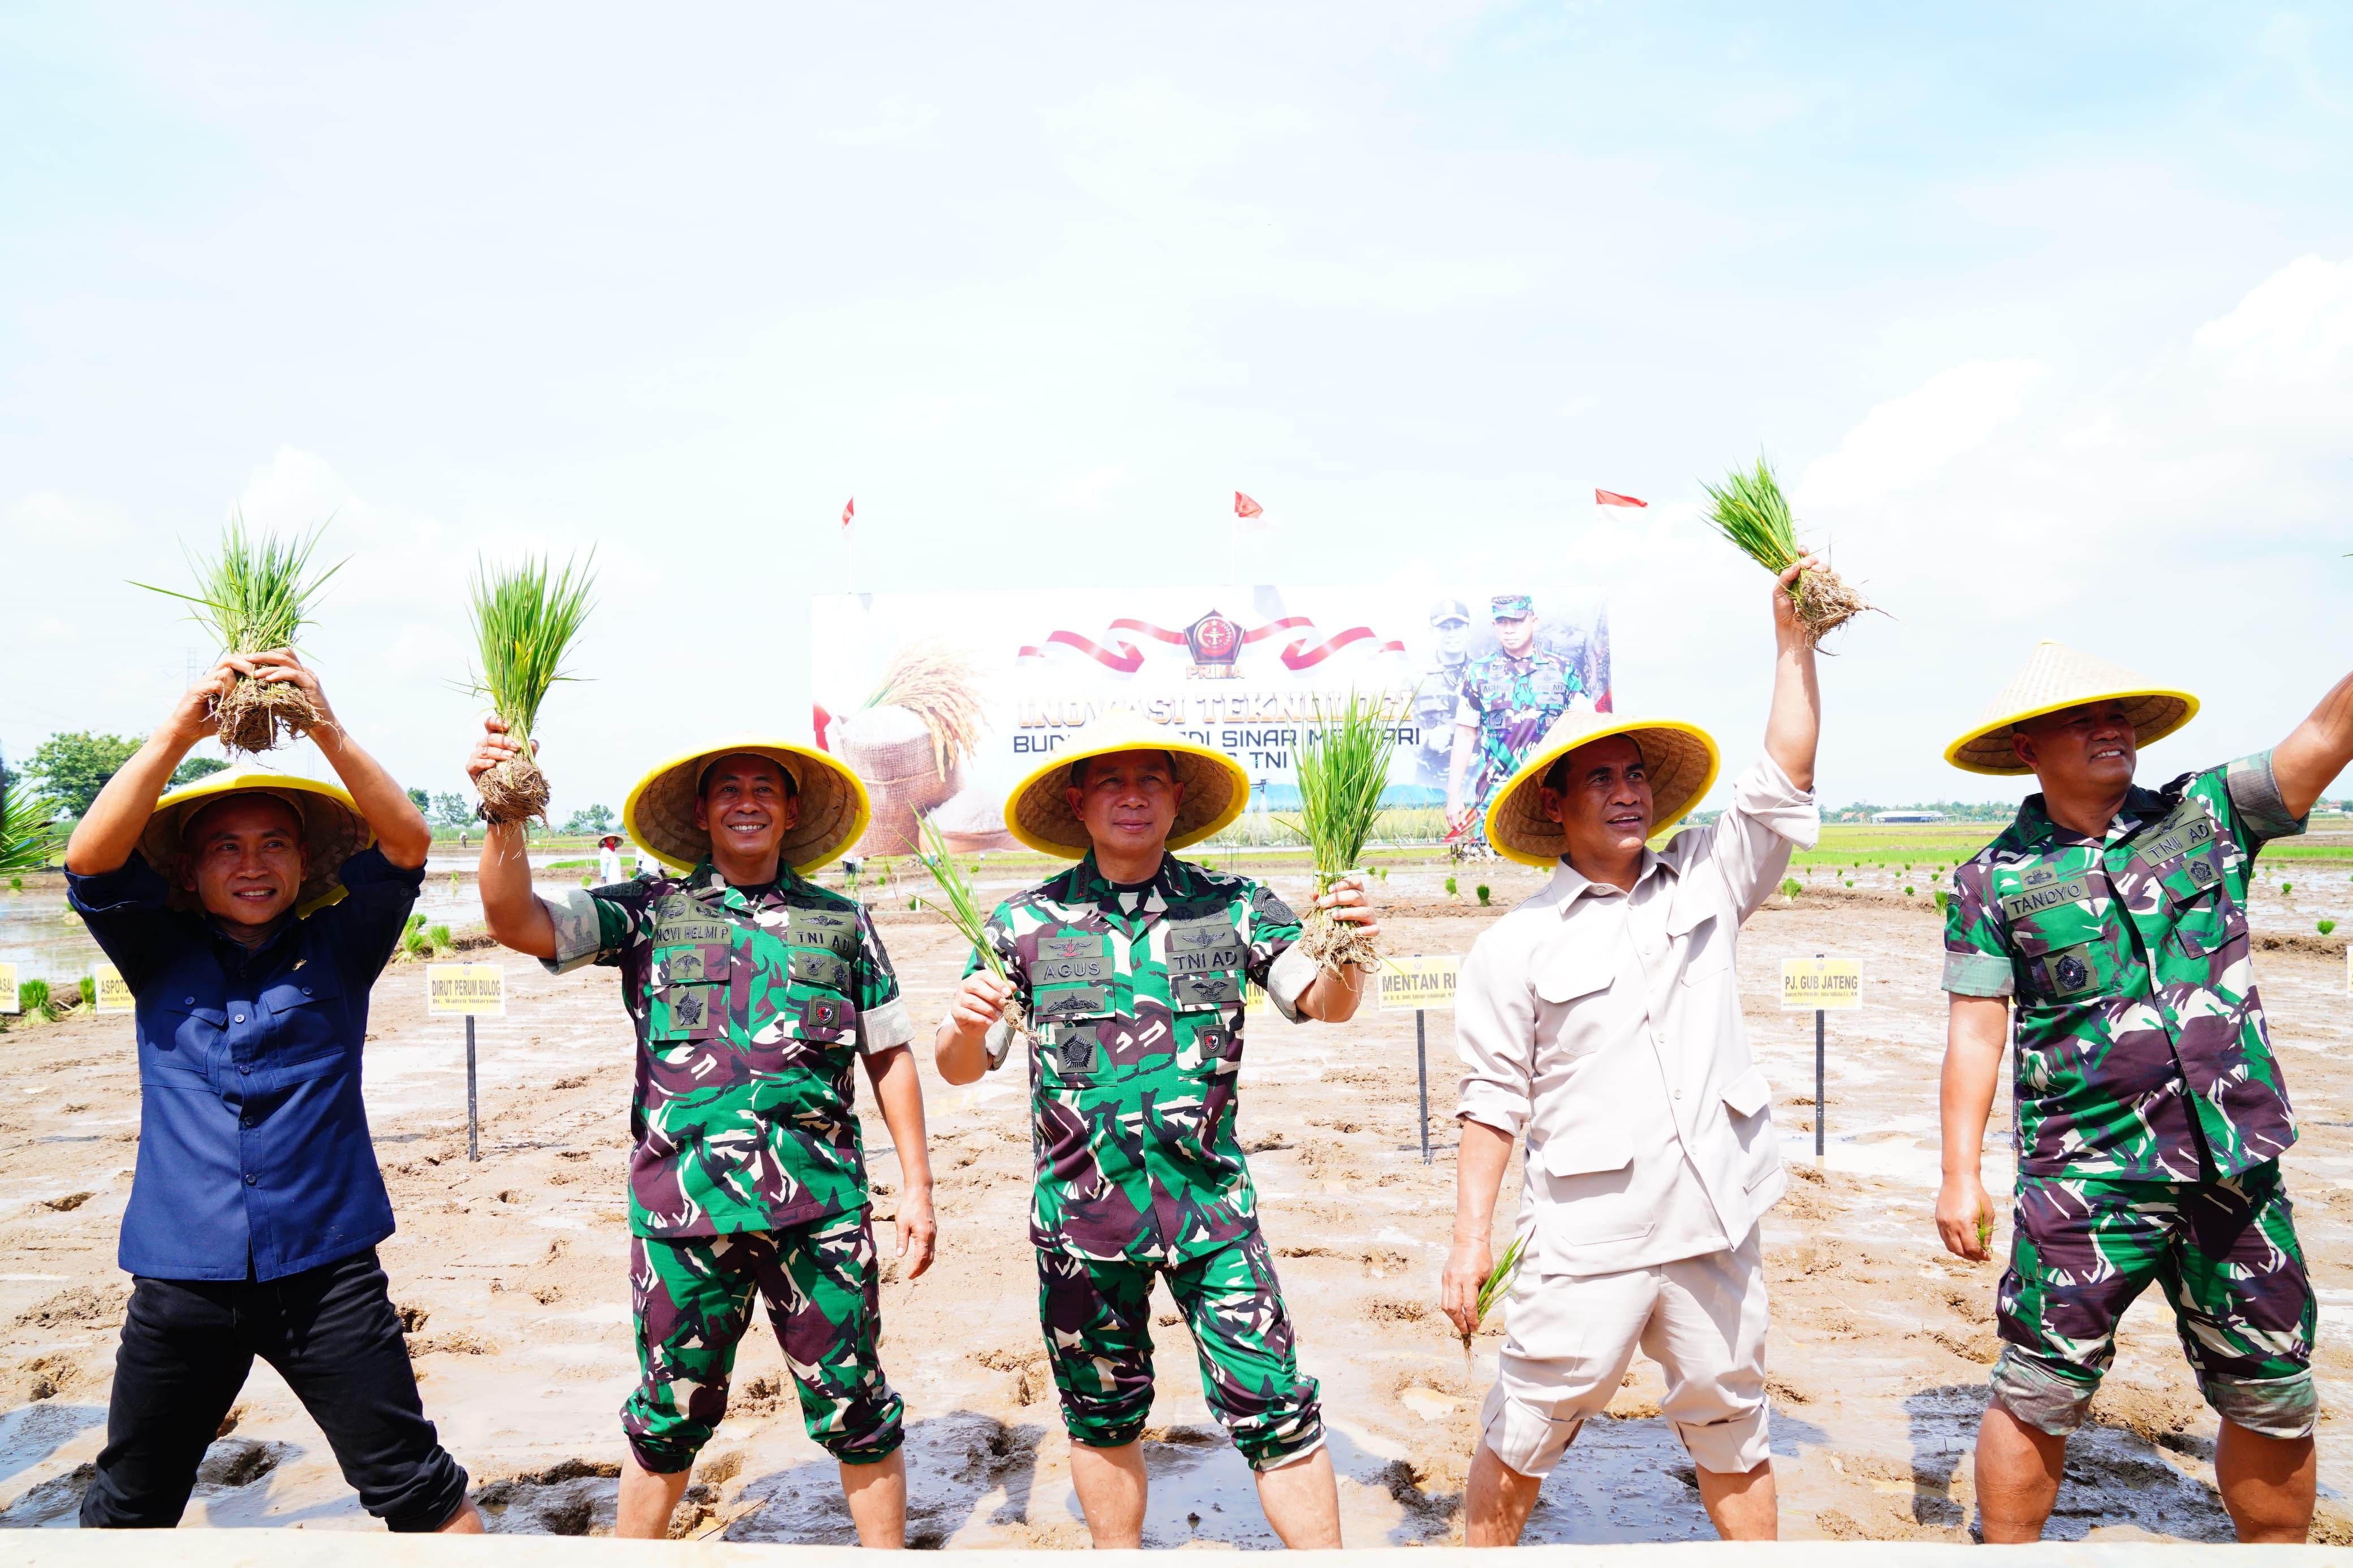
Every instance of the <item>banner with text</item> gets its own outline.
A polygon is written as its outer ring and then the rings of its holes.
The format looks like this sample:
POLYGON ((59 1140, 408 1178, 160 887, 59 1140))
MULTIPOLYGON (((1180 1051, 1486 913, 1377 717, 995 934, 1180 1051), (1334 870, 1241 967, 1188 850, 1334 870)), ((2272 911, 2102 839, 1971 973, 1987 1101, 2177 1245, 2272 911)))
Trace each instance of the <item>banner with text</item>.
POLYGON ((1071 732, 1107 709, 1122 708, 1238 758, 1252 778, 1254 813, 1294 811, 1297 751, 1317 718, 1356 694, 1378 698, 1399 739, 1385 804, 1482 814, 1489 796, 1563 710, 1611 707, 1611 667, 1606 609, 1591 590, 1519 580, 1463 586, 1187 588, 1148 584, 1128 588, 819 595, 812 601, 815 739, 860 774, 873 798, 874 816, 859 853, 904 854, 914 845, 917 818, 928 816, 955 850, 1016 847, 1001 812, 1012 784, 1064 747, 1071 732), (966 737, 939 717, 958 710, 979 714, 977 732, 966 737))

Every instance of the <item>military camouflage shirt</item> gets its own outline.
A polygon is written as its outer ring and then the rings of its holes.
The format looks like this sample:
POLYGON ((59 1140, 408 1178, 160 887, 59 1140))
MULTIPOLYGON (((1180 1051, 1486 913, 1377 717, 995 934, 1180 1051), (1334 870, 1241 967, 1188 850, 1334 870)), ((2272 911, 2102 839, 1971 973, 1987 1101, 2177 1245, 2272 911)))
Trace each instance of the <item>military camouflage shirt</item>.
POLYGON ((558 973, 592 963, 617 966, 638 1039, 630 1179, 631 1230, 641 1237, 699 1237, 798 1226, 863 1207, 869 1202, 851 1070, 857 1056, 904 1045, 913 1033, 889 960, 864 907, 781 868, 777 882, 750 889, 730 886, 707 858, 688 875, 653 875, 594 889, 571 889, 550 905, 557 929, 557 953, 545 966, 558 973))
POLYGON ((1269 970, 1302 933, 1294 913, 1264 885, 1166 857, 1151 883, 1116 887, 1101 876, 1093 857, 997 906, 988 921, 987 938, 1018 988, 1039 1037, 1029 1054, 1036 1179, 1030 1238, 1036 1247, 1100 1260, 1187 1262, 1250 1235, 1256 1224, 1255 1195, 1235 1132, 1236 1088, 1242 1052, 1246 980, 1265 986, 1269 970))
POLYGON ((2176 780, 2158 792, 2134 786, 2102 841, 2080 838, 2052 823, 2040 795, 2029 797, 2010 827, 1957 871, 1947 910, 1944 989, 1961 995, 2015 996, 2016 1137, 2020 1170, 2027 1174, 2187 1182, 2232 1175, 2279 1157, 2297 1134, 2252 973, 2245 895, 2261 846, 2304 830, 2281 802, 2267 752, 2176 780))
POLYGON ((1534 646, 1525 657, 1514 658, 1499 649, 1470 663, 1461 679, 1456 723, 1477 725, 1477 751, 1473 762, 1475 788, 1467 797, 1482 823, 1491 796, 1512 775, 1521 760, 1562 712, 1576 705, 1585 690, 1580 678, 1563 657, 1534 646))

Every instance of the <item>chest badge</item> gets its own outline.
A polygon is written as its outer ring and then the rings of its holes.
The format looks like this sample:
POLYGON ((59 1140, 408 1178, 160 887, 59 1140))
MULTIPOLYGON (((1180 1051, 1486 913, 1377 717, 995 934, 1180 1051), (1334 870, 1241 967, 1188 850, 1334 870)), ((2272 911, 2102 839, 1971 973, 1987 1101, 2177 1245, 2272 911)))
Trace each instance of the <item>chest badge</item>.
POLYGON ((2088 967, 2081 955, 2071 953, 2060 957, 2055 966, 2055 975, 2060 990, 2070 992, 2081 990, 2087 984, 2090 977, 2088 967))

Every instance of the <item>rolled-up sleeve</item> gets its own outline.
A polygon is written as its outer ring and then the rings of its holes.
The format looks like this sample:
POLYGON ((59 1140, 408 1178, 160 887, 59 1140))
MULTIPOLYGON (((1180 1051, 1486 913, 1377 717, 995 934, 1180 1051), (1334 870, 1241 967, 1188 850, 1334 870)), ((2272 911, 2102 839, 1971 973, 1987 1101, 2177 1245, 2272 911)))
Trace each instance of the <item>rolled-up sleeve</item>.
POLYGON ((542 895, 542 901, 549 914, 556 933, 554 956, 540 961, 551 974, 562 974, 598 962, 607 954, 606 910, 610 907, 585 888, 566 888, 552 898, 542 895))
POLYGON ((2275 780, 2270 751, 2266 751, 2229 763, 2224 770, 2228 797, 2239 818, 2238 827, 2246 847, 2253 849, 2274 839, 2302 835, 2307 830, 2308 817, 2299 818, 2290 815, 2275 780))
POLYGON ((1525 964, 1513 964, 1493 930, 1473 944, 1458 978, 1455 1014, 1458 1051, 1464 1067, 1456 1118, 1472 1120, 1518 1138, 1530 1118, 1535 1036, 1535 1004, 1525 964))
POLYGON ((188 931, 201 931, 200 923, 168 908, 168 884, 140 853, 134 849, 122 866, 109 871, 88 874, 67 873, 68 903, 80 916, 94 940, 135 993, 171 945, 162 939, 168 931, 185 941, 188 931))
POLYGON ((1711 853, 1735 905, 1746 919, 1772 889, 1786 870, 1794 848, 1813 847, 1820 837, 1820 815, 1815 792, 1799 789, 1769 756, 1762 757, 1734 782, 1731 803, 1715 826, 1711 853))
POLYGON ((2005 935, 1991 899, 1989 869, 1982 862, 1972 860, 1957 868, 1946 912, 1943 989, 1953 994, 1978 997, 2007 997, 2015 992, 2015 977, 2005 935))
POLYGON ((406 868, 392 865, 376 847, 371 846, 348 857, 337 874, 345 896, 311 916, 333 933, 333 944, 344 964, 345 977, 364 986, 373 984, 396 950, 425 879, 424 867, 406 868))

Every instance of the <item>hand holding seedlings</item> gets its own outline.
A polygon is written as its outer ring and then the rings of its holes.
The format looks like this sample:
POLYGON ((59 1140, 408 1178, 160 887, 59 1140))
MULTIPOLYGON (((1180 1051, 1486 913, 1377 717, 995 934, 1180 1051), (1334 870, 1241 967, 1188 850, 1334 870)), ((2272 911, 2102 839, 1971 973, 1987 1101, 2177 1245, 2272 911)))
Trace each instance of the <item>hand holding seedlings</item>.
MULTIPOLYGON (((226 528, 218 555, 208 561, 189 557, 198 591, 192 595, 135 584, 197 605, 194 619, 214 629, 224 649, 221 664, 189 693, 205 695, 205 724, 174 736, 192 743, 210 730, 228 751, 258 753, 273 749, 292 734, 320 732, 332 721, 322 707, 313 705, 316 679, 265 673, 266 668, 302 668, 290 649, 322 589, 342 563, 308 576, 310 558, 324 526, 289 544, 267 534, 252 539, 238 516, 226 528)), ((178 731, 184 715, 175 708, 173 722, 178 731)))

